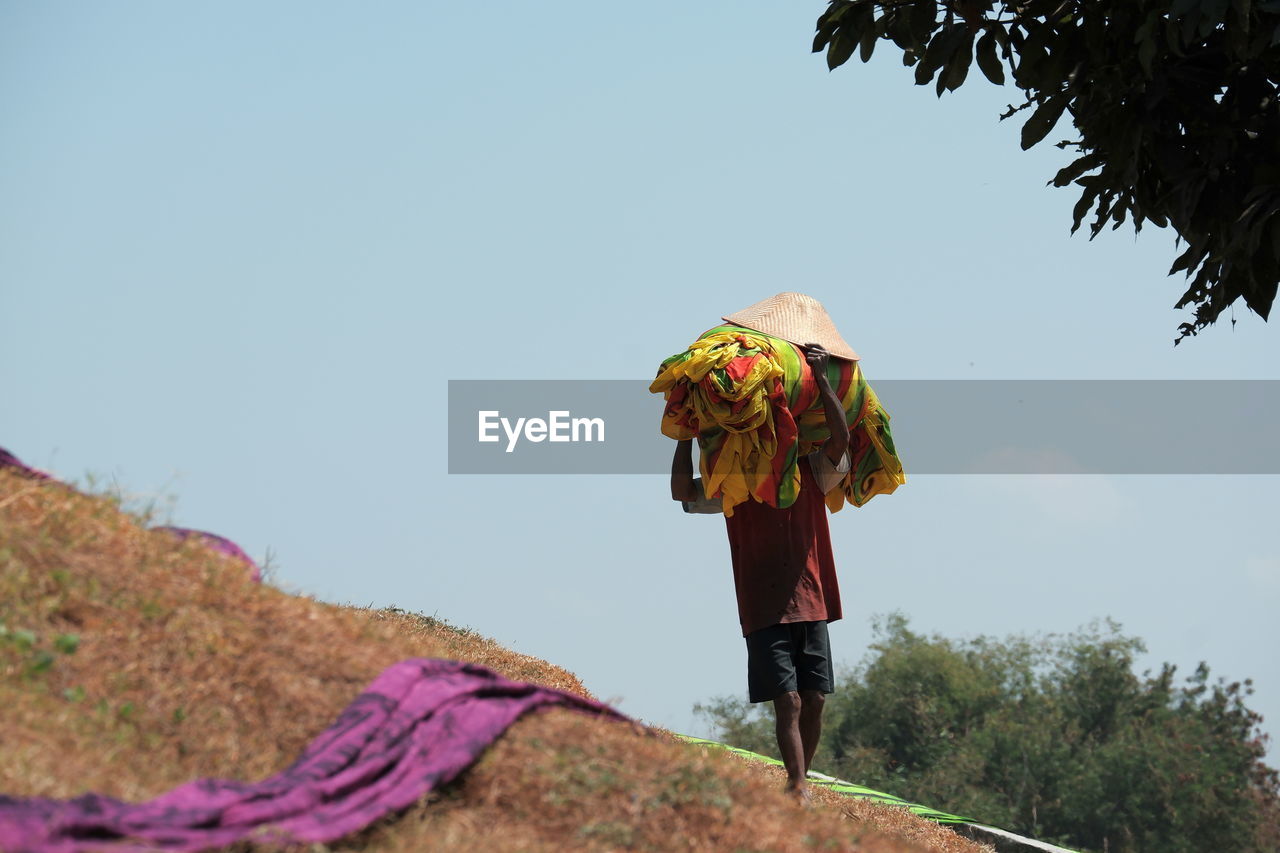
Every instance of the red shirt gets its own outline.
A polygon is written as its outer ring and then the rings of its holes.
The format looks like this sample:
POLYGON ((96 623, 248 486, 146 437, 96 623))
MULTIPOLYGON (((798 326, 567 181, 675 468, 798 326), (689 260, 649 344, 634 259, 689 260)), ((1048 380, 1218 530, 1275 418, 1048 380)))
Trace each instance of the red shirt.
POLYGON ((808 621, 835 621, 843 617, 831 545, 824 497, 805 458, 799 462, 801 485, 796 502, 788 509, 777 509, 753 500, 736 505, 732 516, 726 517, 740 620, 744 636, 758 629, 781 623, 808 621))

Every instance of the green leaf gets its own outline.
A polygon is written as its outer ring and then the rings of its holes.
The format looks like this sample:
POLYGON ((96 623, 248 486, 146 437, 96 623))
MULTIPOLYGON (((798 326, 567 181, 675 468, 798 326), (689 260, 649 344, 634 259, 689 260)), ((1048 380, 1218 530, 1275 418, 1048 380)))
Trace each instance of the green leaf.
POLYGON ((32 675, 44 673, 50 669, 56 659, 53 654, 47 650, 42 649, 35 652, 31 661, 27 667, 28 674, 32 675))
POLYGON ((961 86, 965 80, 972 60, 974 34, 966 28, 964 34, 959 40, 959 45, 951 54, 949 59, 938 82, 938 91, 939 97, 944 88, 949 91, 953 91, 961 86))
POLYGON ((1168 273, 1169 276, 1181 271, 1187 271, 1188 273, 1200 263, 1206 255, 1206 250, 1201 246, 1193 245, 1189 246, 1173 263, 1168 273))
POLYGON ((935 34, 929 42, 916 73, 916 84, 921 85, 929 82, 937 70, 946 66, 952 55, 959 46, 961 38, 967 28, 964 24, 951 24, 945 26, 935 34))
POLYGON ((923 45, 927 42, 937 23, 937 15, 938 9, 935 0, 916 0, 910 10, 910 29, 912 37, 918 45, 923 45))
POLYGON ((859 42, 854 36, 842 29, 832 40, 827 50, 826 59, 829 70, 833 70, 846 62, 852 55, 859 42))
POLYGON ((1023 126, 1021 133, 1021 146, 1023 150, 1028 149, 1044 139, 1057 123, 1068 103, 1068 97, 1063 93, 1059 93, 1042 102, 1023 126))
POLYGON ((987 30, 994 35, 998 44, 1005 50, 1003 55, 1007 58, 1011 55, 1009 50, 1011 39, 1010 33, 1002 26, 996 25, 987 30))
POLYGON ((1231 0, 1231 5, 1236 17, 1236 26, 1246 37, 1249 33, 1251 20, 1251 0, 1231 0))
POLYGON ((78 635, 74 634, 62 634, 55 637, 54 644, 56 650, 64 654, 72 654, 76 652, 78 648, 80 639, 78 635))
POLYGON ((1276 290, 1272 289, 1251 290, 1243 294, 1247 306, 1256 313, 1265 321, 1269 319, 1269 313, 1276 295, 1276 290))
POLYGON ((997 85, 1003 85, 1005 81, 1003 66, 997 54, 997 42, 994 30, 988 30, 978 41, 976 47, 976 59, 980 69, 989 81, 997 85))
POLYGON ((1155 37, 1149 37, 1140 43, 1138 47, 1138 59, 1145 75, 1149 80, 1152 76, 1152 69, 1153 63, 1157 50, 1157 45, 1155 37))
POLYGON ((1202 35, 1208 35, 1217 25, 1222 23, 1231 4, 1231 0, 1201 0, 1201 4, 1204 11, 1204 20, 1201 26, 1202 35))
POLYGON ((1080 198, 1079 198, 1073 209, 1073 225, 1070 232, 1073 234, 1078 230, 1082 223, 1084 217, 1088 212, 1097 198, 1100 191, 1098 187, 1092 184, 1085 185, 1080 198))
POLYGON ((860 58, 863 63, 867 63, 872 56, 878 36, 875 26, 867 26, 863 31, 859 46, 860 50, 860 58))
POLYGON ((908 15, 899 9, 893 9, 886 13, 884 19, 884 32, 894 43, 897 47, 905 51, 909 50, 917 44, 912 37, 908 15))
POLYGON ((839 28, 841 19, 848 8, 848 4, 838 7, 834 3, 816 22, 816 31, 813 43, 812 52, 818 52, 826 46, 839 28))
POLYGON ((1103 156, 1097 152, 1092 152, 1081 157, 1059 171, 1051 182, 1055 187, 1065 187, 1085 173, 1103 164, 1103 156))
POLYGON ((931 81, 936 68, 928 64, 922 56, 919 62, 915 64, 914 80, 916 85, 925 85, 931 81))
POLYGON ((853 6, 852 0, 834 0, 826 11, 816 21, 816 32, 813 44, 813 52, 818 52, 824 48, 840 27, 843 19, 853 6))
POLYGON ((1198 29, 1203 17, 1198 2, 1196 7, 1185 14, 1180 18, 1170 17, 1170 22, 1181 21, 1180 33, 1181 46, 1185 48, 1191 48, 1196 41, 1198 29))
POLYGON ((1144 39, 1152 37, 1155 26, 1160 23, 1163 19, 1162 15, 1157 11, 1152 11, 1146 18, 1143 23, 1139 26, 1135 32, 1133 42, 1137 44, 1141 43, 1144 39))
POLYGON ((1019 58, 1014 74, 1015 80, 1019 86, 1025 89, 1042 88, 1043 82, 1041 78, 1046 76, 1046 67, 1049 63, 1049 55, 1046 45, 1053 33, 1052 28, 1045 24, 1038 24, 1028 28, 1025 40, 1019 45, 1015 39, 1014 48, 1019 58))

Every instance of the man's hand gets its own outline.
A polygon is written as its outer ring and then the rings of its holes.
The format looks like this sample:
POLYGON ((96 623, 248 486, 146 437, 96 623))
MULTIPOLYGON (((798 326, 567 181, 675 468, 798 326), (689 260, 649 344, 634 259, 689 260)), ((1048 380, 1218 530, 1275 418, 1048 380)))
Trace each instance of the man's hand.
POLYGON ((693 479, 692 440, 679 440, 676 445, 671 468, 671 495, 674 500, 688 502, 696 501, 699 496, 693 479))
POLYGON ((810 367, 816 383, 823 406, 826 422, 830 435, 828 439, 823 443, 822 450, 833 464, 839 465, 849 446, 850 436, 843 409, 827 376, 827 370, 831 356, 821 344, 811 343, 803 347, 805 358, 810 367))
POLYGON ((809 343, 802 347, 806 361, 814 375, 815 380, 825 383, 827 376, 827 370, 830 359, 830 354, 821 344, 809 343))

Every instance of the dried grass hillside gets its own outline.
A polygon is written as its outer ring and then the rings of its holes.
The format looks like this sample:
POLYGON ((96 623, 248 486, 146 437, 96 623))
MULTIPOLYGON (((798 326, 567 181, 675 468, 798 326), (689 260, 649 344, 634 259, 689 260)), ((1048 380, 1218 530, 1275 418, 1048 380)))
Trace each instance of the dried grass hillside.
MULTIPOLYGON (((196 544, 151 531, 116 501, 0 472, 0 794, 70 797, 92 790, 128 800, 144 800, 201 775, 256 780, 286 767, 383 668, 406 657, 443 657, 478 662, 505 675, 589 695, 574 675, 545 662, 512 652, 477 634, 428 617, 332 605, 248 581, 243 565, 196 544)), ((776 771, 678 743, 668 735, 555 709, 520 721, 457 783, 327 850, 758 850, 977 851, 986 849, 904 811, 819 792, 817 804, 805 810, 783 795, 776 771)))

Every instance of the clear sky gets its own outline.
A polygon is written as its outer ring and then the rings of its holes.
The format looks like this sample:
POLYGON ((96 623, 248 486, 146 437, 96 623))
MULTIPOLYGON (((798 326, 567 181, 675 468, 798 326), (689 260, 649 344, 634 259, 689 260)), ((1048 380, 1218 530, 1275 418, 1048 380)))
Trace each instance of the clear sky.
MULTIPOLYGON (((745 694, 745 666, 722 522, 680 514, 662 476, 448 476, 445 427, 447 379, 642 379, 721 316, 782 290, 804 290, 822 300, 875 379, 1280 379, 1280 334, 1246 310, 1174 349, 1182 280, 1166 278, 1174 237, 1157 229, 1067 237, 1074 192, 1044 187, 1067 156, 1053 147, 1020 152, 1017 126, 996 117, 1018 94, 976 78, 952 96, 917 87, 890 49, 830 74, 808 47, 821 3, 29 3, 2 0, 0 29, 0 445, 66 479, 107 478, 138 498, 174 496, 171 522, 227 535, 257 557, 273 552, 281 585, 335 602, 398 606, 441 616, 575 671, 592 691, 647 721, 702 734, 690 706, 716 694, 745 694)), ((865 652, 872 614, 903 610, 917 630, 955 637, 1069 631, 1108 615, 1149 644, 1148 667, 1167 661, 1257 683, 1252 703, 1280 734, 1280 549, 1273 531, 1280 481, 1276 476, 911 476, 911 447, 900 447, 910 480, 896 493, 831 519, 847 617, 831 629, 837 657, 852 664, 865 652)), ((1212 399, 1186 406, 1215 443, 1212 399)))

